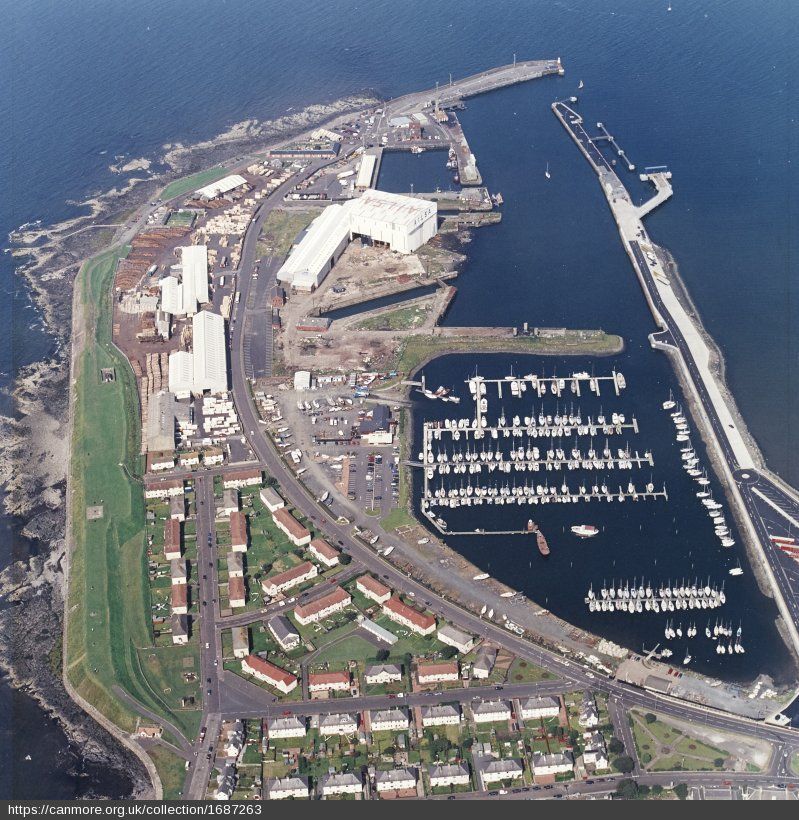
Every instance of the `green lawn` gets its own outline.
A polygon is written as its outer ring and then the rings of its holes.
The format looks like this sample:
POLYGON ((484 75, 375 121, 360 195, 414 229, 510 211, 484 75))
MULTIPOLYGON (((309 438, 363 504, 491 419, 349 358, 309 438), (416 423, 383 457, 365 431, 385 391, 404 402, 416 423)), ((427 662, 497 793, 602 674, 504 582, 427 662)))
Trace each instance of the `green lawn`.
POLYGON ((140 475, 138 393, 133 372, 124 356, 111 343, 111 285, 117 259, 127 251, 116 247, 85 263, 76 281, 84 305, 86 346, 75 366, 75 394, 71 469, 72 516, 66 673, 79 693, 115 723, 128 732, 134 728, 137 716, 111 690, 117 684, 150 709, 171 718, 188 732, 196 721, 171 713, 171 706, 159 691, 159 681, 141 666, 138 648, 152 646, 150 619, 150 594, 146 555, 143 494, 136 476, 140 475), (103 518, 86 521, 86 505, 103 504, 103 518), (100 368, 114 368, 116 380, 103 385, 100 379, 100 368))
POLYGON ((685 733, 675 726, 659 717, 653 722, 647 722, 643 713, 634 710, 630 713, 636 746, 641 764, 649 771, 670 771, 679 769, 696 771, 723 770, 729 767, 728 762, 729 754, 685 733), (726 761, 721 766, 715 764, 718 760, 726 761))
POLYGON ((271 212, 264 222, 258 247, 259 255, 273 255, 277 258, 283 258, 288 254, 297 235, 310 224, 313 219, 320 214, 322 210, 305 211, 276 209, 271 212))
POLYGON ((175 197, 186 194, 206 185, 221 179, 230 173, 229 170, 221 167, 214 167, 180 179, 168 184, 161 192, 160 198, 163 200, 169 200, 175 197))
POLYGON ((148 754, 153 761, 155 765, 162 783, 164 799, 169 800, 181 799, 184 782, 187 774, 184 760, 166 748, 154 745, 148 750, 148 754))
POLYGON ((430 305, 412 305, 381 313, 363 320, 354 327, 359 330, 384 331, 411 330, 424 323, 429 313, 430 305))
POLYGON ((508 683, 533 682, 537 682, 547 680, 552 678, 552 674, 548 671, 529 662, 520 658, 516 658, 508 669, 507 678, 508 683))

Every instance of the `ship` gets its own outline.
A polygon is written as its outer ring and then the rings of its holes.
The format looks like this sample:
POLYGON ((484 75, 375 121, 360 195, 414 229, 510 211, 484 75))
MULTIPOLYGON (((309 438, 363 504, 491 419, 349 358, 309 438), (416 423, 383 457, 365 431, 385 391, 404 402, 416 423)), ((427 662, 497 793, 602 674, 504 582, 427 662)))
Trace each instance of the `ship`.
POLYGON ((598 527, 591 525, 581 524, 570 527, 571 532, 581 538, 589 538, 595 536, 599 531, 598 527))
POLYGON ((490 577, 491 576, 487 573, 481 573, 483 574, 474 575, 473 580, 477 581, 484 580, 490 577))
POLYGON ((669 395, 669 399, 663 402, 662 407, 665 410, 669 410, 675 407, 676 403, 674 400, 672 391, 670 389, 669 395))
POLYGON ((539 551, 543 556, 547 556, 551 553, 548 545, 546 539, 541 531, 537 530, 536 534, 537 546, 539 551))

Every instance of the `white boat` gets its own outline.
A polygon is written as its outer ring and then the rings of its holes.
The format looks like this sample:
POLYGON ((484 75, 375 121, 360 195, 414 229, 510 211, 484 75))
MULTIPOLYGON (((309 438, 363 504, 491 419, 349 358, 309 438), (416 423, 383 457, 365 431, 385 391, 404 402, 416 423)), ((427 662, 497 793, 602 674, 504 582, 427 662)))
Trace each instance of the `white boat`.
POLYGON ((594 536, 599 533, 599 529, 593 525, 582 524, 578 525, 575 525, 570 528, 572 533, 581 538, 589 538, 594 536))
POLYGON ((674 401, 671 389, 669 395, 669 400, 662 402, 662 408, 665 410, 670 410, 676 406, 676 402, 674 401))
POLYGON ((546 179, 550 179, 551 177, 551 175, 549 169, 549 163, 547 163, 545 174, 546 179))
POLYGON ((383 555, 385 558, 393 552, 394 548, 393 546, 389 546, 384 550, 383 555))
POLYGON ((732 576, 739 576, 743 575, 743 570, 739 562, 737 566, 734 567, 729 570, 729 574, 732 576))
POLYGON ((472 580, 478 581, 485 580, 489 578, 491 576, 487 573, 480 573, 482 574, 475 575, 472 580))

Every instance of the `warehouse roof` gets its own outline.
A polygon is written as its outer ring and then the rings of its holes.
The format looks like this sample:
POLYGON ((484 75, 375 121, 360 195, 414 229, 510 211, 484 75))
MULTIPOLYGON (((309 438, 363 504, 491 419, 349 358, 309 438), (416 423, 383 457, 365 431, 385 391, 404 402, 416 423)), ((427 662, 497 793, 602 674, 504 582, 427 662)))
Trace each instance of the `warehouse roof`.
POLYGON ((226 193, 246 183, 246 179, 240 175, 239 174, 229 175, 213 183, 211 183, 196 190, 196 195, 209 199, 212 199, 221 194, 226 193))
POLYGON ((412 228, 437 211, 436 204, 431 202, 411 197, 379 190, 369 189, 359 198, 348 203, 353 230, 357 230, 356 220, 372 220, 412 228))
POLYGON ((222 316, 208 311, 202 311, 194 315, 192 322, 193 342, 194 391, 199 392, 206 390, 213 392, 224 392, 227 388, 227 368, 224 320, 222 316))

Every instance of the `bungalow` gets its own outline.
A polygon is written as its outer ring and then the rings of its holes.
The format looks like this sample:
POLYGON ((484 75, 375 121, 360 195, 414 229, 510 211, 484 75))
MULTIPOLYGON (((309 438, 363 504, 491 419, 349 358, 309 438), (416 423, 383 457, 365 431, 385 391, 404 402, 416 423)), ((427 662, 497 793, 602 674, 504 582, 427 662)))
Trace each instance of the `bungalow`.
POLYGON ((288 775, 281 778, 270 779, 266 780, 265 799, 271 800, 292 799, 308 799, 310 794, 308 779, 306 776, 294 775, 288 775))
POLYGON ((243 554, 240 552, 229 551, 226 558, 227 562, 228 578, 243 578, 244 574, 244 567, 243 554))
POLYGON ((214 447, 206 449, 203 453, 203 462, 205 466, 214 466, 222 464, 224 460, 224 452, 219 448, 212 448, 214 447))
POLYGON ((175 645, 184 645, 188 643, 189 635, 189 624, 187 615, 183 614, 175 614, 171 616, 171 627, 172 643, 175 645))
POLYGON ((170 576, 172 585, 179 584, 187 584, 187 567, 185 559, 173 559, 170 563, 170 576))
POLYGON ((538 752, 533 753, 532 760, 533 774, 537 777, 554 775, 567 773, 573 771, 573 760, 569 751, 557 753, 547 754, 538 752))
POLYGON ((588 728, 593 728, 597 726, 599 722, 598 712, 593 695, 589 692, 585 692, 582 701, 580 711, 578 718, 578 723, 581 727, 588 728))
POLYGON ((243 658, 250 654, 250 649, 249 630, 247 626, 232 627, 232 636, 233 654, 235 658, 243 658))
POLYGON ((422 708, 422 724, 425 728, 434 726, 453 725, 458 725, 460 722, 460 710, 459 706, 450 704, 443 704, 422 708))
POLYGON ((260 469, 252 469, 248 470, 241 470, 226 474, 223 479, 223 488, 226 489, 260 485, 263 479, 262 472, 260 469))
POLYGON ((270 513, 273 513, 285 507, 285 502, 278 492, 271 487, 266 487, 261 489, 259 494, 262 502, 270 513))
POLYGON ((330 568, 339 563, 339 551, 333 547, 324 540, 320 538, 316 538, 310 541, 309 550, 316 560, 330 568))
POLYGON ((231 577, 228 581, 228 597, 231 608, 240 608, 246 606, 246 589, 243 577, 231 577))
POLYGON ((289 620, 285 615, 277 615, 268 622, 268 628, 276 640, 284 651, 290 651, 296 648, 300 643, 300 636, 289 620))
POLYGON ((379 604, 384 604, 391 596, 391 590, 379 581, 370 575, 364 574, 357 579, 356 584, 356 588, 367 598, 374 601, 379 604))
POLYGON ((346 671, 309 673, 308 684, 308 689, 311 693, 335 691, 349 691, 350 687, 350 673, 346 671))
POLYGON ((465 632, 450 624, 446 624, 437 630, 437 636, 440 641, 446 644, 454 647, 461 653, 465 654, 471 651, 474 646, 474 640, 473 636, 465 632))
POLYGON ((502 722, 510 720, 512 714, 509 704, 504 701, 498 700, 493 701, 483 701, 472 704, 472 710, 475 723, 479 723, 502 722))
POLYGON ((379 793, 389 791, 416 791, 417 782, 416 771, 412 768, 400 768, 384 771, 376 771, 374 779, 376 791, 379 793))
POLYGON ((147 472, 159 472, 175 468, 175 457, 173 452, 169 451, 154 451, 147 454, 147 472))
POLYGON ((494 667, 498 653, 495 648, 482 645, 478 651, 472 666, 472 676, 477 679, 484 679, 489 677, 494 667))
POLYGON ((188 588, 185 583, 171 586, 170 594, 171 612, 174 615, 185 615, 188 611, 188 588))
POLYGON ((144 495, 146 499, 155 499, 170 498, 179 495, 183 495, 184 491, 183 479, 177 478, 175 479, 161 479, 145 481, 144 495))
POLYGON ((362 792, 363 786, 360 777, 351 772, 337 774, 333 773, 327 774, 322 776, 319 781, 319 790, 321 795, 325 797, 333 795, 344 794, 357 794, 362 792))
POLYGON ((200 454, 196 451, 190 451, 179 455, 178 461, 180 468, 191 469, 200 465, 200 454))
POLYGON ((468 764, 463 762, 450 764, 428 765, 428 773, 431 787, 447 787, 455 785, 471 785, 471 779, 468 764))
POLYGON ((261 583, 264 593, 271 597, 275 597, 280 593, 299 585, 317 576, 319 571, 316 566, 308 560, 289 569, 263 579, 261 583))
POLYGON ((415 632, 422 635, 428 635, 436 630, 436 620, 434 616, 422 613, 402 602, 398 596, 394 595, 383 606, 383 613, 392 620, 405 626, 415 632))
POLYGON ((311 540, 311 533, 285 508, 281 508, 272 513, 273 523, 284 533, 295 546, 303 546, 309 544, 311 540))
POLYGON ((170 498, 170 518, 179 522, 185 521, 185 497, 182 493, 181 495, 177 495, 170 498))
POLYGON ((372 685, 398 682, 402 680, 402 667, 397 664, 374 664, 365 666, 364 679, 367 684, 372 685))
POLYGON ((459 677, 459 668, 456 660, 436 663, 422 663, 417 666, 417 680, 420 685, 436 684, 443 682, 457 681, 459 677))
POLYGON ((237 511, 230 514, 230 528, 231 548, 236 552, 246 552, 248 544, 247 527, 247 518, 244 513, 237 511))
POLYGON ((249 655, 241 661, 242 671, 272 686, 285 694, 291 691, 296 687, 298 682, 296 676, 255 655, 249 655))
POLYGON ((266 718, 266 734, 271 739, 285 739, 290 738, 305 737, 307 733, 306 721, 305 717, 294 715, 287 715, 279 717, 266 718))
POLYGON ((520 700, 520 717, 525 720, 546 719, 559 716, 560 710, 560 704, 557 698, 551 697, 531 697, 520 700))
POLYGON ((342 587, 335 587, 333 591, 319 598, 304 605, 297 606, 294 611, 295 619, 303 626, 320 620, 345 608, 351 604, 351 596, 342 587))
POLYGON ((358 727, 357 715, 349 713, 333 713, 319 716, 319 730, 320 734, 325 736, 337 734, 344 735, 356 734, 358 727))
POLYGON ((219 517, 227 517, 233 513, 239 511, 239 493, 237 489, 233 488, 223 491, 223 499, 222 504, 217 511, 219 517))
POLYGON ((523 777, 523 766, 520 760, 512 759, 491 759, 483 765, 478 765, 478 773, 483 789, 490 784, 502 781, 512 781, 523 777))
POLYGON ((388 731, 407 730, 409 725, 409 718, 406 710, 399 708, 393 708, 384 710, 375 710, 370 712, 370 723, 372 731, 388 731))
POLYGON ((181 557, 181 527, 180 522, 171 518, 166 520, 164 531, 164 556, 166 560, 171 561, 181 557))

